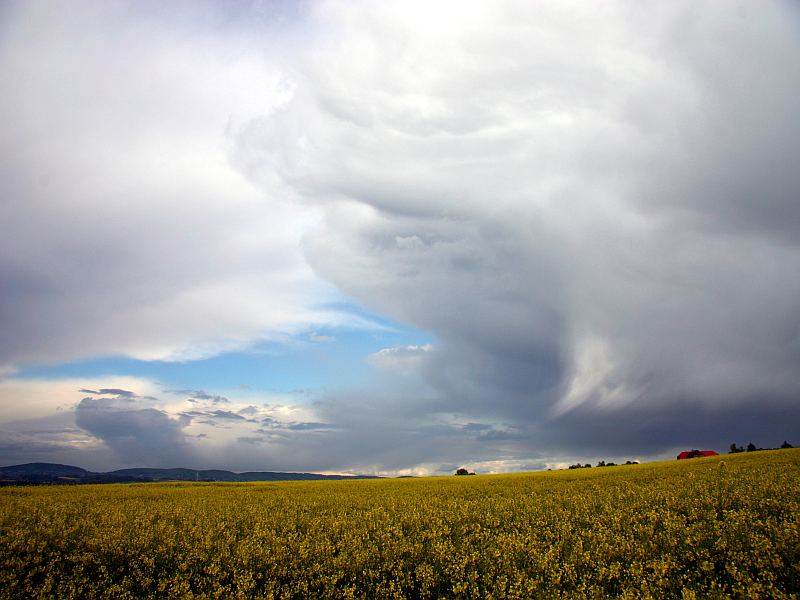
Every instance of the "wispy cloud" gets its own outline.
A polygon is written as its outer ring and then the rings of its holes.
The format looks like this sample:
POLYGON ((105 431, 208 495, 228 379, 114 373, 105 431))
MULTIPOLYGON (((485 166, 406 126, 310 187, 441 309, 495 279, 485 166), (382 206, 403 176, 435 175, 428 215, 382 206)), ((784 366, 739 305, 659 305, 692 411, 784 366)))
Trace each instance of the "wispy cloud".
POLYGON ((168 393, 187 396, 187 401, 191 402, 206 401, 210 401, 215 404, 223 403, 227 403, 229 402, 228 398, 220 395, 210 394, 202 390, 164 390, 168 393))

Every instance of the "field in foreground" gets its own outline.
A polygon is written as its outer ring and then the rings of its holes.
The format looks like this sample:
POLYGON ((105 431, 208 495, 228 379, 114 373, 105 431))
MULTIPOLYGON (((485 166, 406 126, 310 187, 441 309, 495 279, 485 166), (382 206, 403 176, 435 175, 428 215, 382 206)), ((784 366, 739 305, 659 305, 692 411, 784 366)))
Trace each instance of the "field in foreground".
POLYGON ((14 487, 0 489, 0 597, 157 597, 174 596, 307 598, 390 597, 536 598, 569 597, 728 597, 765 598, 800 597, 800 450, 782 450, 676 462, 515 475, 367 481, 230 484, 130 484, 64 487, 14 487))

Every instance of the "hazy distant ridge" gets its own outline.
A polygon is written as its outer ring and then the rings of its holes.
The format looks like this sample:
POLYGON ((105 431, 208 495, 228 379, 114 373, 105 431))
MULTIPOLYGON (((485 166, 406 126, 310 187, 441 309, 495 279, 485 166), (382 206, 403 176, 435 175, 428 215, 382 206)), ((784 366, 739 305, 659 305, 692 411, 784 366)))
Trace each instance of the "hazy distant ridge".
POLYGON ((211 481, 232 482, 318 480, 372 479, 377 476, 357 475, 353 476, 343 475, 328 475, 309 473, 279 472, 249 472, 239 473, 223 470, 196 470, 184 468, 131 468, 105 472, 92 472, 76 466, 48 463, 28 463, 24 464, 0 467, 0 480, 4 483, 95 483, 118 482, 155 481, 211 481))

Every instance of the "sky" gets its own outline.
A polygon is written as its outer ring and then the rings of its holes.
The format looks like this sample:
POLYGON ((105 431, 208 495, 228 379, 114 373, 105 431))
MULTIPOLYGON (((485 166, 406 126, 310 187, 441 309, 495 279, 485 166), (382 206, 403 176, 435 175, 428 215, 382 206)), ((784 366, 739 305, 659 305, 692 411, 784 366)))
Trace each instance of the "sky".
POLYGON ((0 464, 55 461, 100 471, 134 466, 415 475, 450 474, 460 467, 483 473, 559 468, 577 461, 663 459, 690 448, 726 450, 731 442, 769 447, 800 440, 800 6, 792 1, 548 2, 263 0, 224 2, 6 0, 0 4, 0 353, 0 464))

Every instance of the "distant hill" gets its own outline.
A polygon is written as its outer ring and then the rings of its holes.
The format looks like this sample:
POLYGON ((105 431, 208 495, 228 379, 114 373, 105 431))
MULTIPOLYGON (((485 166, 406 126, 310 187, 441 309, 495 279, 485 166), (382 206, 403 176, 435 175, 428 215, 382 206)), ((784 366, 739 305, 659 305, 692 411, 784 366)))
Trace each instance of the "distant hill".
POLYGON ((28 463, 26 464, 16 465, 4 467, 0 467, 0 472, 4 477, 11 476, 25 477, 34 476, 49 476, 82 477, 91 473, 83 468, 67 465, 48 463, 28 463))
POLYGON ((250 472, 238 473, 222 470, 194 470, 183 468, 160 469, 154 468, 131 468, 113 471, 112 474, 147 478, 157 481, 171 480, 184 481, 211 481, 234 482, 273 481, 302 480, 333 480, 354 479, 377 478, 374 476, 358 476, 328 475, 308 473, 282 472, 250 472))
POLYGON ((88 471, 82 468, 69 465, 46 463, 29 463, 25 464, 0 467, 0 485, 39 484, 62 484, 127 482, 142 481, 142 479, 109 473, 96 473, 88 471))
POLYGON ((252 472, 238 473, 222 470, 195 470, 183 468, 136 468, 122 469, 109 472, 92 472, 75 466, 47 463, 28 463, 24 464, 0 467, 0 485, 31 484, 51 484, 108 483, 162 481, 210 481, 233 482, 316 480, 376 479, 376 476, 364 476, 326 475, 310 473, 274 472, 252 472))

